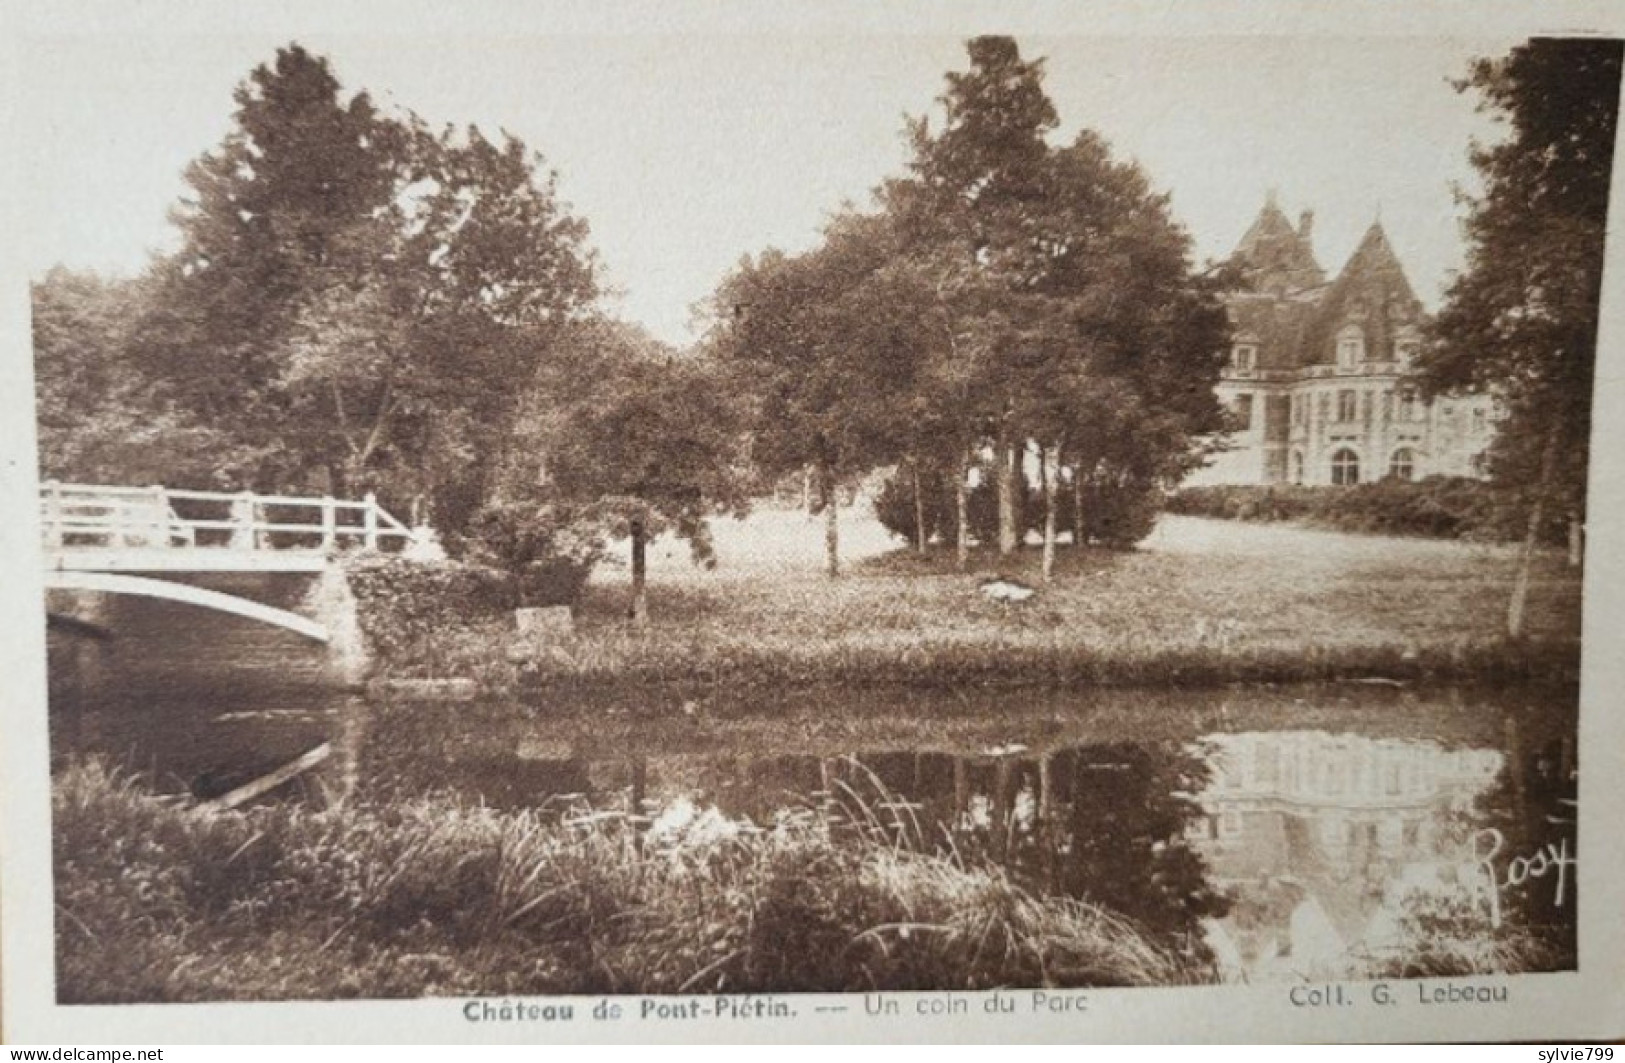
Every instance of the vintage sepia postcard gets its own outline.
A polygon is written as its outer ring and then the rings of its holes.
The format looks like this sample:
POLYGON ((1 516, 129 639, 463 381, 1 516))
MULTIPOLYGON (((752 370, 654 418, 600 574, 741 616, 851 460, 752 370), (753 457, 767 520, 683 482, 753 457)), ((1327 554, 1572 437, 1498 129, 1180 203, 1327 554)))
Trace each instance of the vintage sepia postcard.
POLYGON ((32 1043, 710 1040, 1581 1040, 1625 1037, 1625 746, 1622 269, 1615 185, 1625 15, 1604 4, 1128 5, 718 4, 226 5, 5 3, 7 219, 0 359, 5 700, 0 932, 5 1037, 32 1043))

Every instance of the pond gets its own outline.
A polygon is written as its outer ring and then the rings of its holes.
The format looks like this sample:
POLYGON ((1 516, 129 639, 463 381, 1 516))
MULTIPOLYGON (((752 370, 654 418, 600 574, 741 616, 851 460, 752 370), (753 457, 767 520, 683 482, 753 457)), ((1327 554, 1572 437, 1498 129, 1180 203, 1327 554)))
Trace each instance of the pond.
POLYGON ((1574 967, 1576 695, 1574 688, 1410 689, 1379 681, 1311 687, 1238 687, 1200 690, 564 689, 542 691, 525 702, 373 703, 331 681, 318 648, 246 621, 162 615, 186 607, 144 602, 141 623, 104 642, 52 633, 53 754, 107 756, 163 790, 216 797, 328 741, 335 754, 267 799, 384 802, 441 794, 494 806, 627 816, 651 831, 740 829, 801 809, 892 832, 899 842, 999 864, 1031 892, 1083 897, 1131 920, 1162 941, 1207 955, 1226 979, 1255 981, 1459 972, 1459 968, 1566 969, 1574 967))

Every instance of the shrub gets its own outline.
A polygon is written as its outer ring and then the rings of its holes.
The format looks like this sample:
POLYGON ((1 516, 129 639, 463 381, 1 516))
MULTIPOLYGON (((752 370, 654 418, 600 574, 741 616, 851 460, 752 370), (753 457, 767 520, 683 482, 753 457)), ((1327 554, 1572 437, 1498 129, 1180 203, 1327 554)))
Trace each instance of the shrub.
MULTIPOLYGON (((874 509, 877 517, 884 527, 894 535, 911 543, 917 540, 917 512, 914 494, 915 483, 912 471, 906 465, 884 479, 874 499, 874 509)), ((926 521, 927 539, 947 543, 953 542, 956 534, 957 504, 951 474, 935 469, 922 469, 919 481, 926 521)))
POLYGON ((372 648, 386 658, 401 658, 415 651, 438 632, 497 618, 514 608, 518 598, 512 576, 496 568, 460 562, 417 562, 389 556, 368 555, 347 561, 345 571, 356 601, 359 623, 372 648))
POLYGON ((465 544, 471 559, 509 572, 514 578, 518 604, 530 606, 575 605, 593 567, 601 557, 606 532, 600 521, 573 507, 519 502, 488 503, 473 517, 465 544))
MULTIPOLYGON (((1125 473, 1108 472, 1085 481, 1083 488, 1084 511, 1083 515, 1084 533, 1092 541, 1119 548, 1130 547, 1150 534, 1163 502, 1163 492, 1156 482, 1125 473)), ((1062 515, 1069 522, 1072 518, 1072 500, 1067 496, 1062 515)))

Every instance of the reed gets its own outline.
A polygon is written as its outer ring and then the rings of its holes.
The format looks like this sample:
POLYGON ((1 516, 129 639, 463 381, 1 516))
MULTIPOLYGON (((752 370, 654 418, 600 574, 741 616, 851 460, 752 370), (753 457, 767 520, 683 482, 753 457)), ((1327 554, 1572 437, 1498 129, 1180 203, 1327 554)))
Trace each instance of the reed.
POLYGON ((954 854, 911 843, 888 800, 807 807, 761 827, 708 814, 655 820, 568 806, 505 813, 448 799, 316 810, 281 804, 240 812, 205 812, 157 800, 128 778, 94 761, 66 765, 54 784, 59 996, 64 1003, 594 993, 680 993, 1179 984, 1210 980, 1210 966, 1155 943, 1129 923, 1080 900, 1033 896, 993 866, 969 866, 954 854))

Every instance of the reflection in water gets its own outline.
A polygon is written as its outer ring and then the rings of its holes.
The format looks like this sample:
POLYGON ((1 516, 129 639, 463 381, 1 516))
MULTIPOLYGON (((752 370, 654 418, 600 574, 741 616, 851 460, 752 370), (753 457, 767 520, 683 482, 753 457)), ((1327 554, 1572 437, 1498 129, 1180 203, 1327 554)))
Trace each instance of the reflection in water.
POLYGON ((208 625, 209 653, 196 644, 159 645, 181 627, 143 622, 136 637, 89 645, 53 634, 52 740, 56 752, 107 754, 166 788, 217 794, 329 740, 338 755, 296 790, 305 799, 381 802, 439 791, 501 807, 618 810, 661 829, 736 829, 812 805, 861 829, 890 829, 899 841, 997 863, 1032 891, 1082 897, 1129 918, 1173 949, 1214 960, 1228 978, 1263 980, 1513 966, 1500 947, 1520 934, 1539 947, 1539 965, 1573 967, 1574 873, 1532 872, 1531 853, 1574 853, 1574 690, 1400 692, 1335 688, 1235 691, 932 694, 868 692, 856 708, 849 693, 698 695, 698 714, 673 713, 663 692, 561 692, 542 704, 370 705, 323 682, 318 650, 228 619, 208 625), (1439 954, 1417 957, 1418 926, 1439 954))
POLYGON ((1407 894, 1433 886, 1462 862, 1458 838, 1450 838, 1449 824, 1493 783, 1505 760, 1500 752, 1486 749, 1447 750, 1419 741, 1377 740, 1346 734, 1283 730, 1212 736, 1214 781, 1201 797, 1207 814, 1191 831, 1212 869, 1213 880, 1238 900, 1228 918, 1213 925, 1212 940, 1222 966, 1231 973, 1256 978, 1292 976, 1313 978, 1334 973, 1352 956, 1377 953, 1397 944, 1401 907, 1407 894))

